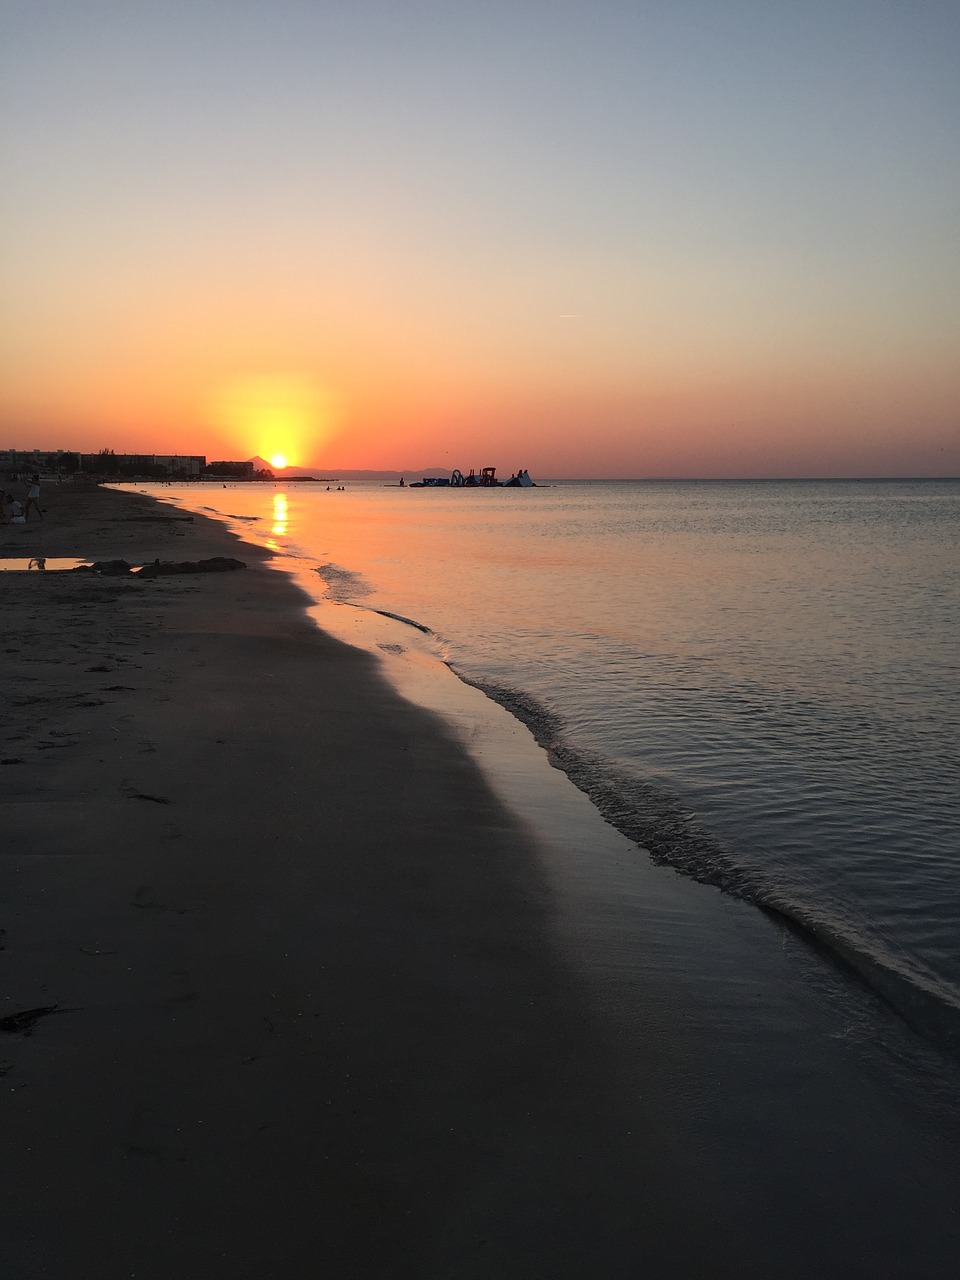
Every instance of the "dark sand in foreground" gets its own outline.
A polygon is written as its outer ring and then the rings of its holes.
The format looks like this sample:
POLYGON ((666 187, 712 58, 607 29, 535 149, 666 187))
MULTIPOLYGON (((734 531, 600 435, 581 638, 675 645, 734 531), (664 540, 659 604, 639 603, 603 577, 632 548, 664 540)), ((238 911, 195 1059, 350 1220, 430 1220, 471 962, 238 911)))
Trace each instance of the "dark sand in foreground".
POLYGON ((306 616, 298 588, 217 524, 163 508, 136 494, 62 489, 49 494, 45 524, 0 530, 0 555, 124 556, 129 562, 240 554, 246 571, 142 580, 62 573, 3 575, 2 974, 0 1017, 54 1008, 1 1034, 3 1221, 0 1272, 13 1278, 441 1277, 938 1276, 957 1248, 956 1189, 928 1134, 911 1138, 906 1168, 877 1171, 895 1115, 875 1114, 859 1155, 852 1077, 820 1116, 788 1117, 811 1099, 783 1095, 784 1065, 753 1064, 757 1090, 769 1078, 776 1148, 763 1170, 753 1132, 726 1165, 697 1144, 724 1096, 708 1092, 717 1046, 682 1037, 683 1009, 652 1018, 641 1039, 619 1035, 557 943, 537 838, 505 810, 442 722, 400 700, 367 656, 325 637, 306 616), (794 1175, 781 1138, 794 1124, 800 1165, 794 1175), (677 1083, 689 1053, 705 1054, 703 1071, 677 1083), (797 1191, 818 1176, 836 1182, 823 1193, 797 1191), (822 1167, 803 1142, 813 1124, 822 1167))

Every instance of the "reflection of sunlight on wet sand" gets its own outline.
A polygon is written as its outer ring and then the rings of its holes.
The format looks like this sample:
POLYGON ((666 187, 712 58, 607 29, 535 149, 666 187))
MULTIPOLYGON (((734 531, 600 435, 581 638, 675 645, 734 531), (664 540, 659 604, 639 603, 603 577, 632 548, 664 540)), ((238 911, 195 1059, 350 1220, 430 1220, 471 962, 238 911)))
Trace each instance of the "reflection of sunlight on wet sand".
MULTIPOLYGON (((273 504, 271 533, 274 538, 282 537, 287 533, 288 525, 288 500, 285 493, 274 493, 273 504)), ((282 550, 272 538, 267 544, 269 548, 274 551, 282 550)))

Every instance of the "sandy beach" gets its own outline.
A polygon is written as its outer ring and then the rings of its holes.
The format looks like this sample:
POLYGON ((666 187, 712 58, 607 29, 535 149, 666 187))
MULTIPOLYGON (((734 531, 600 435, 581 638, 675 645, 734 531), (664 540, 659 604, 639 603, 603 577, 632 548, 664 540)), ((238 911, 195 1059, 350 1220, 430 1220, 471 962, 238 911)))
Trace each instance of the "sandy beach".
MULTIPOLYGON (((583 1104, 577 1004, 545 938, 543 894, 526 840, 437 722, 401 702, 374 674, 370 658, 326 639, 304 616, 296 589, 246 547, 247 571, 152 580, 32 573, 4 579, 4 686, 12 693, 4 757, 4 1016, 53 1009, 1 1041, 6 1089, 4 1170, 17 1211, 4 1232, 10 1274, 248 1276, 430 1274, 435 1251, 483 1273, 483 1214, 511 1221, 514 1186, 491 1175, 543 1160, 546 1137, 559 1164, 534 1171, 545 1186, 562 1178, 563 1164, 599 1154, 583 1104), (537 1098, 545 1054, 565 1082, 537 1098)), ((46 522, 12 530, 4 551, 150 560, 238 554, 235 542, 216 524, 162 512, 134 495, 61 489, 47 500, 46 522)), ((550 1233, 575 1205, 543 1194, 544 1221, 523 1223, 524 1249, 551 1256, 550 1233)))
MULTIPOLYGON (((433 1277, 939 1276, 958 1243, 950 1135, 924 1131, 921 1098, 902 1104, 887 1090, 865 1101, 841 1039, 801 1050, 806 1005, 776 1023, 776 1052, 755 1048, 735 1007, 694 1017, 703 993, 648 989, 649 975, 631 978, 630 1035, 604 1009, 556 936, 556 906, 537 833, 506 808, 442 720, 400 699, 368 656, 317 629, 298 586, 219 525, 131 493, 66 487, 44 493, 45 522, 0 530, 0 555, 194 561, 211 556, 241 557, 245 570, 153 578, 36 572, 2 575, 4 720, 0 1037, 4 1271, 15 1279, 433 1277), (744 1112, 743 1097, 763 1100, 771 1129, 744 1112), (720 1133, 739 1140, 721 1159, 720 1133)), ((610 964, 610 1005, 624 999, 623 965, 610 964)), ((710 903, 733 931, 743 905, 710 903)), ((762 999, 744 974, 743 1004, 762 999)))

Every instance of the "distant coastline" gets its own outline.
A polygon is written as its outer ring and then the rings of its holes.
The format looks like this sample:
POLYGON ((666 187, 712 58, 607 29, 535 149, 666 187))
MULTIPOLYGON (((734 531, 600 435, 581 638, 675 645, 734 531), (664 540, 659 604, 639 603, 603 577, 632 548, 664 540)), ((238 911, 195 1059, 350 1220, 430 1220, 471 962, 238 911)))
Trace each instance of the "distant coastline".
MULTIPOLYGON (((106 448, 91 454, 67 449, 19 449, 0 447, 0 476, 14 478, 34 473, 66 479, 79 476, 92 480, 128 481, 161 480, 254 481, 275 482, 311 481, 327 483, 346 481, 395 484, 428 478, 450 478, 453 470, 437 466, 378 469, 346 468, 331 470, 318 466, 291 466, 273 470, 265 459, 258 456, 245 460, 208 462, 206 455, 121 453, 106 448)), ((890 475, 839 475, 699 476, 695 475, 639 476, 588 476, 554 475, 538 466, 537 477, 550 484, 575 483, 602 484, 631 483, 669 484, 778 483, 883 483, 953 481, 960 479, 958 474, 890 475)))

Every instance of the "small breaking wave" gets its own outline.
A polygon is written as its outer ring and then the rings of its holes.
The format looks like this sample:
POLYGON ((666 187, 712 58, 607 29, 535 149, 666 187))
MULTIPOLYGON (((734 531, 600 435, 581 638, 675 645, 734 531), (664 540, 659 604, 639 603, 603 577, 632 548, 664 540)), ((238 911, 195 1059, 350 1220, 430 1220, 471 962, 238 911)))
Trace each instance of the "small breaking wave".
POLYGON ((201 506, 199 510, 208 512, 222 519, 224 518, 242 522, 258 522, 262 517, 255 515, 242 515, 222 512, 217 508, 210 506, 201 506))
POLYGON ((427 626, 416 621, 399 614, 385 610, 377 609, 370 610, 379 615, 399 622, 414 628, 425 635, 433 636, 435 633, 427 626))
POLYGON ((373 589, 362 575, 332 563, 316 566, 315 571, 326 585, 328 598, 343 604, 353 603, 356 599, 373 594, 373 589))
POLYGON ((960 1060, 960 997, 955 990, 913 958, 879 951, 870 942, 852 930, 820 917, 808 908, 785 899, 776 891, 768 890, 753 896, 759 905, 783 918, 810 940, 855 974, 917 1033, 955 1059, 960 1060))
POLYGON ((573 747, 563 737, 564 720, 528 695, 512 687, 467 677, 458 672, 459 677, 498 703, 528 727, 549 758, 587 796, 608 823, 647 852, 655 863, 671 866, 681 874, 752 903, 784 920, 811 944, 850 970, 920 1035, 955 1058, 960 1059, 960 994, 913 959, 884 953, 855 930, 821 916, 805 904, 793 901, 756 871, 741 864, 675 795, 617 766, 597 753, 573 747))
POLYGON ((616 767, 598 754, 571 746, 563 737, 563 719, 521 691, 498 684, 458 675, 467 683, 473 685, 510 712, 530 729, 536 741, 547 753, 552 764, 566 774, 577 787, 586 794, 607 822, 628 838, 648 851, 656 862, 668 864, 692 878, 718 886, 736 896, 751 897, 755 891, 720 843, 674 795, 616 767))
POLYGON ((349 604, 411 627, 425 635, 431 636, 435 634, 431 628, 403 615, 391 611, 358 604, 358 599, 373 594, 374 589, 362 575, 331 563, 316 567, 315 571, 326 584, 328 598, 342 604, 349 604))

